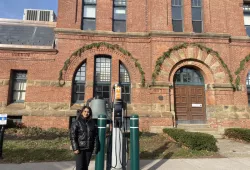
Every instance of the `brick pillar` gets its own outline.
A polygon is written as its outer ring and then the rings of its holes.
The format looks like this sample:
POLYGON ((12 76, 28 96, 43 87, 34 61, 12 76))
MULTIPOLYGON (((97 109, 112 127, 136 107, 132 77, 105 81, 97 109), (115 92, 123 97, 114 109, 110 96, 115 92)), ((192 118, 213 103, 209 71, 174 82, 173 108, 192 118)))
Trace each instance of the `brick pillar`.
POLYGON ((112 64, 111 68, 112 68, 111 87, 113 87, 113 85, 119 82, 119 59, 113 57, 115 56, 112 56, 112 57, 112 64))
POLYGON ((95 65, 94 60, 94 56, 89 58, 88 59, 86 63, 86 78, 87 82, 86 80, 85 93, 85 101, 89 100, 88 99, 93 97, 94 80, 94 76, 95 72, 94 71, 95 65))
POLYGON ((184 19, 183 17, 184 21, 184 32, 193 32, 192 23, 192 13, 191 4, 191 0, 183 0, 183 15, 184 19))
POLYGON ((112 31, 112 27, 113 5, 113 1, 109 0, 102 0, 104 1, 99 1, 97 2, 96 11, 96 30, 108 31, 112 31))

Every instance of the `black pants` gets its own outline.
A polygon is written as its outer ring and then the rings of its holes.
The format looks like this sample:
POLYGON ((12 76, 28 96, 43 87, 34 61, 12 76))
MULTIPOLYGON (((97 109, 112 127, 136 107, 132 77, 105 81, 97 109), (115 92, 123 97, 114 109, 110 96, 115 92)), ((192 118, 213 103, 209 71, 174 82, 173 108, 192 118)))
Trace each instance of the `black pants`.
POLYGON ((93 150, 80 150, 80 153, 76 155, 76 170, 88 170, 88 168, 91 158, 93 150))

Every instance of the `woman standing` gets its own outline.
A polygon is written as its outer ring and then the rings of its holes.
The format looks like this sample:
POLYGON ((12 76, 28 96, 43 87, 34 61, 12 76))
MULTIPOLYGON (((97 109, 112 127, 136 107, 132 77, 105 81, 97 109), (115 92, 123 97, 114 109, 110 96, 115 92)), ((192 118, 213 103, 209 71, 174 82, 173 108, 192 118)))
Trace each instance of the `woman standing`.
POLYGON ((99 146, 98 131, 96 124, 92 118, 92 111, 90 107, 86 106, 85 105, 81 111, 80 109, 80 114, 78 115, 76 120, 72 125, 70 131, 70 138, 72 146, 73 151, 76 156, 76 170, 88 170, 88 168, 95 144, 96 144, 96 154, 99 150, 99 146))

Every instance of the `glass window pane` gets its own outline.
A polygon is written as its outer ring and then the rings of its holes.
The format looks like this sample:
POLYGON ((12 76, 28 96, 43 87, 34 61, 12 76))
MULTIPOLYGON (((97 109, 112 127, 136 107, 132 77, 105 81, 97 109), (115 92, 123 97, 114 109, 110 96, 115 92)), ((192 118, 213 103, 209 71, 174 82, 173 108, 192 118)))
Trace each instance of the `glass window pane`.
POLYGON ((182 20, 182 8, 180 7, 172 6, 172 19, 177 20, 182 20))
POLYGON ((79 84, 78 86, 78 90, 76 91, 80 92, 84 92, 85 90, 85 84, 79 84))
POLYGON ((114 19, 117 20, 126 20, 126 9, 124 8, 114 8, 114 19))
POLYGON ((125 86, 125 91, 126 93, 130 93, 130 86, 125 86))
POLYGON ((192 6, 195 7, 200 7, 201 5, 201 0, 192 0, 192 6))
POLYGON ((195 20, 198 21, 196 20, 201 21, 202 20, 201 15, 201 8, 197 7, 193 7, 195 8, 192 8, 192 20, 195 20))
POLYGON ((84 18, 95 18, 96 16, 96 7, 94 6, 89 6, 85 5, 84 8, 84 12, 83 10, 84 14, 84 18))
POLYGON ((114 5, 117 6, 126 6, 126 0, 114 0, 114 5))
POLYGON ((107 98, 105 99, 109 98, 109 92, 103 92, 103 98, 107 98))
POLYGON ((96 20, 94 19, 83 19, 83 30, 95 30, 96 28, 96 20))
POLYGON ((84 101, 84 94, 78 94, 78 101, 84 101))
POLYGON ((202 21, 194 21, 192 22, 193 24, 193 31, 197 33, 201 33, 202 31, 202 21))
POLYGON ((182 21, 183 20, 174 20, 172 21, 173 27, 173 31, 176 32, 183 32, 182 21))
POLYGON ((248 36, 250 36, 250 26, 245 26, 246 30, 248 36))
POLYGON ((126 21, 113 21, 113 25, 114 23, 113 27, 113 31, 116 32, 126 32, 126 21))
POLYGON ((244 25, 250 25, 250 13, 244 13, 244 25))
POLYGON ((96 4, 96 0, 84 0, 84 4, 96 4))
POLYGON ((27 92, 21 92, 20 95, 20 100, 23 100, 24 102, 25 98, 25 93, 27 92))
POLYGON ((109 86, 103 86, 103 91, 109 91, 109 86))
POLYGON ((27 83, 25 82, 23 82, 22 85, 21 90, 25 90, 26 92, 26 87, 27 83))
POLYGON ((172 0, 172 6, 181 6, 182 4, 182 0, 172 0))
POLYGON ((13 95, 13 101, 18 101, 20 97, 20 92, 14 92, 13 95))
POLYGON ((22 82, 18 81, 17 80, 14 84, 14 88, 12 89, 17 90, 21 90, 22 82))
POLYGON ((181 80, 180 74, 176 74, 175 76, 175 80, 176 82, 180 82, 181 80))
POLYGON ((17 102, 19 101, 23 102, 25 100, 26 88, 26 78, 27 72, 23 71, 19 71, 21 72, 14 72, 13 75, 13 82, 12 86, 13 94, 12 98, 13 102, 17 102))

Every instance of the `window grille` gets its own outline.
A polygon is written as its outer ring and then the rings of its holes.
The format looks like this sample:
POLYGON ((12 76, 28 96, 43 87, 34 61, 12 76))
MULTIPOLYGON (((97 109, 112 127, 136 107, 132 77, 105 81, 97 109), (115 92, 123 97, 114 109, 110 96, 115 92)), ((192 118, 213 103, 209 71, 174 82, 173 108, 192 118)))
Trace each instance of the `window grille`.
POLYGON ((111 78, 111 58, 107 56, 97 56, 95 60, 95 84, 94 93, 94 97, 96 97, 98 96, 103 98, 107 100, 111 99, 110 98, 110 94, 111 78))
POLYGON ((114 0, 113 3, 114 1, 113 8, 113 31, 116 32, 126 32, 126 0, 114 0))
POLYGON ((74 81, 73 84, 73 101, 71 102, 76 103, 82 103, 84 101, 85 91, 86 72, 86 63, 85 63, 83 64, 82 64, 80 68, 77 71, 75 75, 74 81))
POLYGON ((183 32, 183 9, 182 0, 172 0, 172 19, 173 31, 176 32, 183 32))
POLYGON ((25 101, 26 89, 27 72, 25 71, 14 71, 13 76, 12 95, 13 93, 12 100, 14 102, 23 102, 25 101))
POLYGON ((203 28, 202 24, 203 26, 202 17, 202 1, 200 0, 192 0, 192 18, 193 32, 199 33, 203 32, 203 28))
POLYGON ((83 5, 83 20, 82 29, 85 30, 95 30, 96 28, 96 0, 84 0, 83 5))

